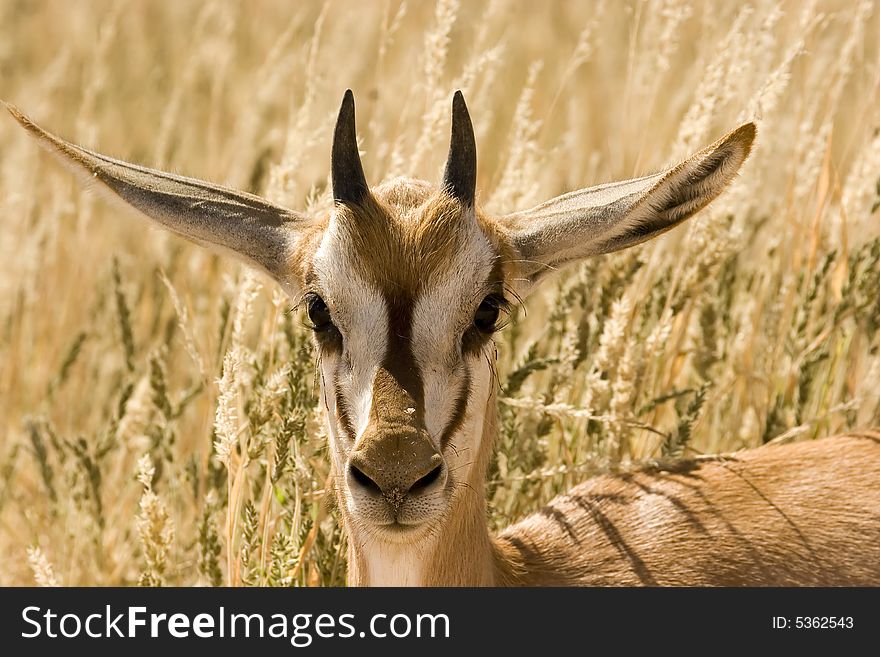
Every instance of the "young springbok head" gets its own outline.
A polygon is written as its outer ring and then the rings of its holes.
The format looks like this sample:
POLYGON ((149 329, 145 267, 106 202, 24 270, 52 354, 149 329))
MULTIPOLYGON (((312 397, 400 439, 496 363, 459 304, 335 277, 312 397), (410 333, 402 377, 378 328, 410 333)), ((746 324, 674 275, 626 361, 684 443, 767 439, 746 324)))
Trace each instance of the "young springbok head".
POLYGON ((496 434, 493 337, 510 308, 550 273, 594 255, 612 252, 643 242, 668 231, 704 207, 731 182, 749 153, 756 129, 750 122, 674 167, 652 175, 571 192, 524 211, 504 216, 487 215, 476 205, 477 155, 472 124, 461 92, 454 94, 450 143, 443 181, 438 185, 411 179, 395 179, 374 187, 368 185, 358 153, 353 95, 347 90, 338 115, 331 155, 333 210, 325 216, 308 216, 249 194, 119 161, 71 144, 43 130, 11 105, 9 111, 41 144, 100 187, 164 227, 196 243, 230 253, 273 277, 294 301, 305 307, 319 355, 321 402, 325 408, 338 502, 349 537, 349 581, 359 584, 493 583, 497 554, 486 527, 484 481, 496 434))

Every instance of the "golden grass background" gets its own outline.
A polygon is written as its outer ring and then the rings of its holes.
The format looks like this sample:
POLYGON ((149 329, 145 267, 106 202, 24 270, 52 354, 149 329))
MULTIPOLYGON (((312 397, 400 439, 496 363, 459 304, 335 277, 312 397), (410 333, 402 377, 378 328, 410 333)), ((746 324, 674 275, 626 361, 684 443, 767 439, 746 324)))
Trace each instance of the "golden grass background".
MULTIPOLYGON (((490 474, 490 523, 501 527, 596 471, 695 453, 735 450, 773 440, 811 439, 848 428, 880 425, 880 44, 880 12, 873 2, 688 2, 680 0, 534 3, 525 0, 256 2, 0 0, 0 95, 61 136, 117 157, 255 191, 291 207, 327 211, 330 136, 339 100, 347 86, 355 91, 364 164, 372 183, 401 173, 438 181, 447 148, 451 91, 462 87, 474 118, 479 150, 479 199, 489 212, 507 212, 589 184, 642 174, 674 162, 749 118, 759 123, 758 144, 735 186, 696 219, 652 244, 587 263, 546 285, 499 338, 503 435, 490 474)), ((316 406, 310 338, 274 284, 156 230, 79 188, 78 181, 44 155, 9 118, 0 127, 0 541, 0 584, 212 584, 337 585, 345 582, 343 539, 327 502, 325 440, 316 406), (238 446, 224 465, 214 452, 214 426, 234 425, 238 446)))

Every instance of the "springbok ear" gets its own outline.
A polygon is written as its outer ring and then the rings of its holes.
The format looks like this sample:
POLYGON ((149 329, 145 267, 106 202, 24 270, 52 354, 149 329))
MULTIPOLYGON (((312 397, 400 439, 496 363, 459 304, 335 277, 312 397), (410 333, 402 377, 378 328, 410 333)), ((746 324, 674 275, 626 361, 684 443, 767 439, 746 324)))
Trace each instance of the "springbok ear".
POLYGON ((537 282, 546 274, 590 256, 617 251, 643 242, 666 232, 694 214, 719 195, 732 180, 749 154, 756 132, 755 123, 747 123, 678 165, 661 173, 627 181, 606 184, 565 194, 529 210, 500 218, 501 225, 520 257, 520 271, 527 285, 537 282))
POLYGON ((305 216, 272 204, 260 197, 201 181, 146 168, 111 158, 80 147, 61 139, 39 127, 14 106, 6 104, 8 111, 41 145, 89 182, 94 182, 112 198, 120 199, 149 219, 174 233, 201 245, 232 254, 247 263, 267 273, 279 282, 288 293, 293 293, 296 285, 291 276, 288 261, 298 234, 312 222, 305 216))

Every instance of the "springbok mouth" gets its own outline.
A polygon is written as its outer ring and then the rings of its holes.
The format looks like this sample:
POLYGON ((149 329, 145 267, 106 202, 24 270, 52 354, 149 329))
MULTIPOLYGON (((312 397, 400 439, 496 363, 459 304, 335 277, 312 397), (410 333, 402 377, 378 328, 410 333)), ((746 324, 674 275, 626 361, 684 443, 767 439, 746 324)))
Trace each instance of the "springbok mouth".
POLYGON ((400 522, 398 519, 390 522, 381 524, 379 526, 379 530, 393 536, 408 536, 413 534, 424 528, 426 523, 425 521, 411 522, 400 522))

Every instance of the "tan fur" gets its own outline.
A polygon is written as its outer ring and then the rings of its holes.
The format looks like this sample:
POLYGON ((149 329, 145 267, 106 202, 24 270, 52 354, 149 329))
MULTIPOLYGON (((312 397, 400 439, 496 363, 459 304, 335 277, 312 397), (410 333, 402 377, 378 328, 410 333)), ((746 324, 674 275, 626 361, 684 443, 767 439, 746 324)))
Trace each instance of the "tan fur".
POLYGON ((779 446, 767 446, 722 457, 684 462, 672 469, 597 476, 555 499, 541 511, 504 530, 495 540, 496 584, 535 586, 600 585, 604 586, 663 585, 711 586, 880 585, 880 433, 869 432, 779 446))
MULTIPOLYGON (((424 557, 426 586, 703 586, 880 585, 880 432, 870 431, 784 445, 771 445, 726 455, 683 461, 668 466, 594 477, 554 499, 544 508, 491 537, 485 519, 485 474, 497 435, 497 415, 490 411, 486 416, 481 450, 466 486, 458 487, 448 512, 435 530, 443 539, 424 557)), ((365 587, 371 583, 361 568, 357 546, 349 546, 349 584, 365 587)), ((487 406, 494 410, 494 393, 487 406)))
MULTIPOLYGON (((442 519, 431 531, 442 539, 434 544, 431 550, 422 555, 425 568, 423 585, 428 586, 491 586, 504 584, 496 565, 497 556, 486 522, 485 475, 497 435, 497 415, 495 411, 496 399, 494 391, 487 405, 490 410, 485 417, 483 431, 484 437, 479 454, 467 480, 456 487, 448 510, 442 519)), ((359 546, 349 541, 348 556, 348 581, 350 586, 370 586, 371 582, 367 574, 359 546)), ((344 521, 350 523, 352 518, 344 521)))
POLYGON ((444 520, 443 534, 444 540, 439 542, 436 548, 427 561, 428 569, 425 576, 425 586, 493 586, 501 584, 496 565, 496 555, 486 522, 486 509, 485 486, 486 473, 498 434, 496 406, 496 396, 493 390, 488 401, 480 450, 466 483, 456 489, 450 509, 444 520))
MULTIPOLYGON (((880 432, 870 431, 784 445, 771 445, 722 456, 683 461, 667 467, 596 476, 551 501, 546 507, 491 537, 485 522, 485 473, 497 433, 496 415, 489 412, 485 424, 481 452, 468 485, 458 490, 453 505, 439 530, 444 540, 427 556, 426 586, 779 586, 880 585, 880 432)), ((369 585, 355 570, 350 573, 351 585, 369 585)))
POLYGON ((408 491, 413 483, 426 475, 441 464, 441 458, 416 414, 416 403, 405 388, 385 369, 380 368, 375 377, 369 425, 348 460, 367 475, 383 490, 408 491))
MULTIPOLYGON (((748 123, 674 168, 655 175, 566 194, 527 211, 494 219, 472 209, 473 141, 461 118, 457 133, 466 168, 452 176, 465 200, 424 182, 398 178, 361 196, 358 184, 342 185, 359 200, 338 204, 332 216, 312 219, 241 192, 107 158, 54 137, 9 105, 15 119, 54 154, 160 225, 200 244, 232 252, 276 278, 290 294, 321 294, 313 261, 327 237, 325 278, 344 279, 352 267, 359 271, 345 284, 360 291, 349 304, 383 306, 370 317, 382 317, 388 347, 380 362, 370 362, 372 404, 360 442, 354 449, 334 438, 331 447, 338 502, 349 537, 349 583, 371 585, 371 567, 378 581, 446 585, 755 585, 880 584, 880 433, 872 432, 780 446, 767 446, 731 455, 682 462, 669 467, 594 477, 492 538, 487 530, 485 477, 498 434, 497 409, 488 335, 477 335, 477 349, 468 351, 464 338, 476 329, 475 312, 486 295, 513 290, 524 294, 547 272, 587 256, 631 246, 671 229, 721 193, 750 152, 756 128, 748 123), (448 406, 446 380, 472 381, 479 366, 481 399, 465 384, 469 422, 450 422, 448 430, 475 447, 473 461, 420 487, 407 488, 457 450, 426 430, 423 362, 444 349, 454 363, 429 362, 434 399, 448 406), (356 497, 345 497, 353 463, 371 478, 356 497), (421 311, 422 354, 413 351, 412 314, 421 311), (425 327, 439 312, 452 328, 439 333, 425 327), (448 292, 419 305, 421 295, 448 292)), ((342 137, 356 144, 350 92, 340 115, 350 121, 342 137)), ((345 370, 344 336, 338 326, 334 343, 337 372, 345 370)), ((460 116, 467 118, 460 94, 456 96, 460 116)), ((340 171, 362 173, 349 162, 340 171)), ((360 348, 375 343, 376 330, 360 348)), ((339 312, 327 298, 328 312, 339 312)))
MULTIPOLYGON (((405 178, 397 178, 373 189, 361 205, 354 207, 340 206, 336 209, 337 217, 351 241, 351 246, 357 254, 359 274, 385 292, 411 298, 418 294, 419 289, 442 279, 452 255, 460 245, 462 210, 460 203, 434 186, 422 181, 405 178)), ((474 218, 490 239, 495 238, 493 246, 500 248, 493 222, 484 215, 479 214, 474 218)))

